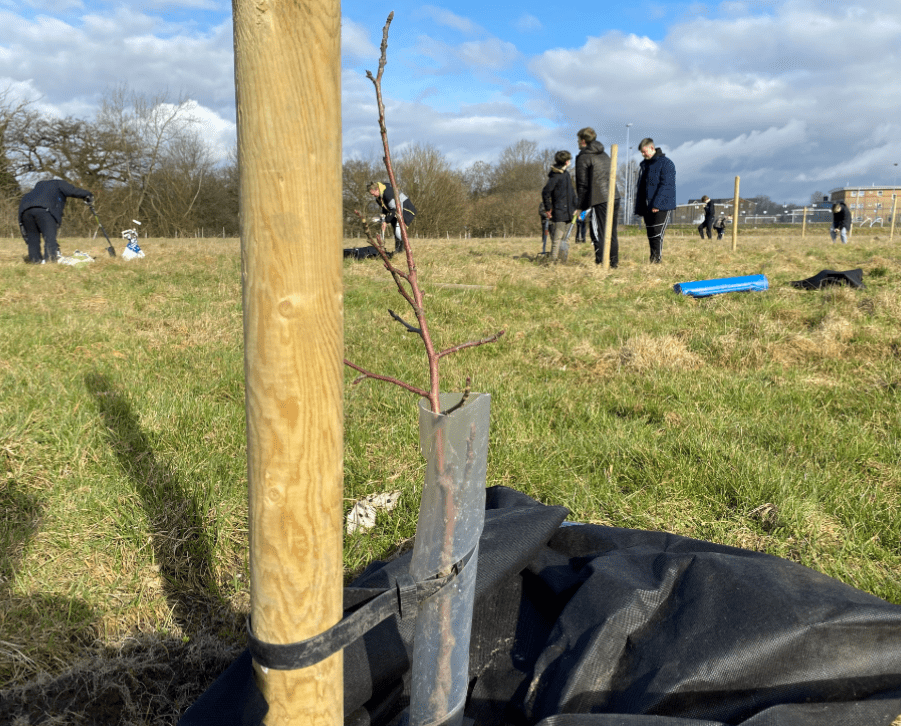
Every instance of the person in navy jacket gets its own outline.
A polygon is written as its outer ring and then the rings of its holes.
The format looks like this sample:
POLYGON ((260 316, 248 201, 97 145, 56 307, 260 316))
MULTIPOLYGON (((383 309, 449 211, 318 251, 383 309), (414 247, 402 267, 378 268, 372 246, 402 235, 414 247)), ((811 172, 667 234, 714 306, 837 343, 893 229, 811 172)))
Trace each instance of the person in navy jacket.
POLYGON ((676 172, 674 163, 664 155, 662 151, 656 148, 652 138, 644 138, 639 145, 639 150, 645 160, 641 162, 636 191, 635 214, 643 217, 649 242, 651 263, 660 263, 662 258, 662 247, 665 230, 668 222, 668 211, 676 208, 676 172))
POLYGON ((72 197, 84 199, 89 205, 94 200, 90 191, 78 188, 62 179, 38 181, 32 190, 23 196, 19 208, 19 224, 29 252, 27 261, 31 263, 56 262, 60 255, 57 239, 57 231, 62 219, 67 198, 72 197), (41 255, 41 235, 44 239, 44 256, 41 255))

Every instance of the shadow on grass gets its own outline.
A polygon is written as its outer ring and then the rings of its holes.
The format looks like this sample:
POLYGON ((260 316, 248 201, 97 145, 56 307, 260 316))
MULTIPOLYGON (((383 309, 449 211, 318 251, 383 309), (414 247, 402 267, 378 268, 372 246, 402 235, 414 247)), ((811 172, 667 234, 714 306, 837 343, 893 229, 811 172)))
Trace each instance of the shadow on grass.
MULTIPOLYGON (((33 673, 41 663, 58 659, 61 655, 93 642, 95 616, 89 605, 80 599, 50 594, 23 595, 16 592, 13 583, 29 544, 39 531, 44 509, 44 503, 23 484, 13 477, 5 481, 0 493, 0 610, 3 622, 14 624, 15 632, 0 631, 0 683, 15 682, 33 673)), ((11 457, 13 452, 4 448, 4 453, 11 457)))
MULTIPOLYGON (((62 723, 119 724, 123 726, 159 726, 172 724, 236 658, 244 646, 235 636, 243 631, 242 617, 225 602, 216 580, 213 559, 214 540, 197 496, 181 481, 173 467, 156 455, 127 398, 105 376, 93 373, 85 376, 86 389, 95 401, 110 447, 141 499, 151 526, 151 538, 164 592, 183 637, 165 637, 155 634, 132 635, 115 647, 94 643, 94 614, 82 602, 46 597, 19 598, 16 606, 49 618, 48 610, 68 617, 69 628, 60 628, 61 637, 79 640, 59 648, 56 659, 61 666, 55 674, 41 673, 26 682, 0 689, 0 723, 62 723), (70 627, 74 612, 79 627, 70 627)), ((0 558, 0 597, 14 604, 5 585, 15 572, 23 550, 40 525, 41 504, 24 492, 9 487, 0 496, 0 544, 5 552, 0 558)), ((18 670, 35 672, 34 664, 21 663, 18 670)))
POLYGON ((93 396, 111 448, 123 472, 127 475, 141 499, 150 525, 150 532, 155 559, 163 581, 163 589, 177 623, 185 634, 190 635, 214 626, 226 604, 220 593, 215 575, 213 549, 216 532, 207 526, 207 516, 198 500, 197 494, 184 484, 170 464, 156 455, 127 398, 103 375, 92 373, 85 377, 87 390, 93 396))

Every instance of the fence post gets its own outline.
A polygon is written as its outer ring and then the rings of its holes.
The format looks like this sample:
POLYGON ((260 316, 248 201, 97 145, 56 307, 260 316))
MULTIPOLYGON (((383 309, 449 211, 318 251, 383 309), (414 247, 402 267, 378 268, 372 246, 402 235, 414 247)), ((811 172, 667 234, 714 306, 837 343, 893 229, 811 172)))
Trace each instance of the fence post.
MULTIPOLYGON (((343 372, 340 67, 340 0, 233 0, 244 317, 245 394, 248 466, 251 615, 254 634, 265 643, 284 644, 308 639, 330 628, 342 618, 343 372)), ((316 664, 300 670, 269 670, 254 662, 255 678, 269 706, 266 726, 343 725, 343 659, 339 652, 316 664)))
POLYGON ((734 185, 734 197, 733 210, 734 212, 732 228, 732 246, 731 248, 733 252, 737 250, 737 235, 739 212, 739 202, 740 204, 739 193, 740 177, 736 175, 734 185))
POLYGON ((802 238, 804 238, 806 234, 806 223, 807 211, 807 207, 803 207, 802 226, 802 238))

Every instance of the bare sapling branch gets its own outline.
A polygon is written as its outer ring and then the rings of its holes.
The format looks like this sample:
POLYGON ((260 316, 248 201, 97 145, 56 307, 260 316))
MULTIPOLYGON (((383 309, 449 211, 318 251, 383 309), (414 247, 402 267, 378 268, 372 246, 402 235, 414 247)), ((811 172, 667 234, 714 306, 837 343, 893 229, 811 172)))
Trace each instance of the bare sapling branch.
MULTIPOLYGON (((378 120, 384 154, 383 158, 390 183, 395 192, 396 216, 404 251, 406 271, 395 265, 380 235, 373 235, 362 213, 356 212, 363 221, 368 241, 378 252, 386 269, 392 276, 399 292, 410 306, 416 318, 417 325, 409 324, 397 314, 389 310, 391 317, 404 326, 408 332, 415 332, 421 337, 426 351, 429 373, 429 389, 426 391, 392 377, 375 374, 345 360, 345 364, 362 374, 354 383, 370 378, 389 382, 427 398, 433 412, 440 413, 440 377, 439 362, 442 357, 461 350, 497 341, 505 332, 501 331, 490 337, 453 346, 440 352, 436 351, 429 328, 415 261, 408 234, 398 187, 392 162, 387 132, 385 108, 382 92, 382 79, 387 62, 388 32, 395 13, 390 12, 383 30, 377 75, 367 70, 366 75, 374 85, 379 116, 378 120)), ((466 394, 455 409, 463 405, 468 394, 470 378, 467 378, 466 394)))

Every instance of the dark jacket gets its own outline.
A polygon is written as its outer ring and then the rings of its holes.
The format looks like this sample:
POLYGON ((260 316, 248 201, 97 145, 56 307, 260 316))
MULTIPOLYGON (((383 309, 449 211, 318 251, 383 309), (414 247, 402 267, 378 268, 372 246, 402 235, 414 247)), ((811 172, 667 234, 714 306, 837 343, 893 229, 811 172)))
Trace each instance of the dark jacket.
MULTIPOLYGON (((393 188, 390 184, 380 185, 379 186, 381 193, 376 199, 386 219, 386 221, 393 224, 397 218, 397 205, 393 188)), ((406 195, 401 192, 400 195, 401 205, 403 209, 403 217, 405 225, 411 224, 417 211, 414 204, 406 195)))
POLYGON ((844 202, 839 202, 840 209, 839 213, 833 212, 833 217, 832 228, 841 228, 850 229, 851 225, 851 213, 847 206, 844 202))
POLYGON ((571 177, 568 171, 553 166, 548 173, 548 180, 542 191, 542 208, 544 212, 551 211, 552 215, 550 219, 553 222, 571 222, 576 210, 576 197, 571 177))
MULTIPOLYGON (((576 192, 578 208, 584 210, 600 204, 608 203, 610 170, 611 158, 605 153, 603 144, 595 140, 582 149, 576 158, 576 192)), ((615 190, 615 199, 619 198, 619 189, 615 190)))
POLYGON ((656 149, 654 156, 641 162, 639 176, 636 191, 635 214, 643 216, 655 208, 659 210, 671 210, 676 208, 676 173, 675 166, 671 160, 666 157, 660 149, 656 149))
POLYGON ((704 218, 703 222, 705 225, 713 223, 715 215, 715 206, 713 200, 708 200, 705 206, 704 213, 704 218))
POLYGON ((67 197, 74 197, 88 200, 93 197, 91 192, 76 187, 62 180, 55 179, 37 182, 33 190, 24 195, 19 205, 19 220, 21 221, 22 213, 28 209, 35 208, 44 209, 50 213, 59 225, 62 220, 67 197))

